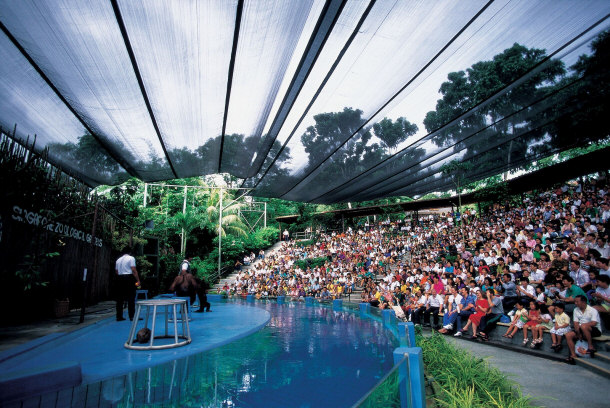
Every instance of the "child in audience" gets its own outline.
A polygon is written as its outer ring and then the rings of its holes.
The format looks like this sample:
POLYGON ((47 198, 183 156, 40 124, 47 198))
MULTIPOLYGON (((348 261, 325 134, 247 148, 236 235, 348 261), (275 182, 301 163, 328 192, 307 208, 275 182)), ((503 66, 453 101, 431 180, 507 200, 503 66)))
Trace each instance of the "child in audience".
POLYGON ((524 336, 523 345, 524 347, 529 341, 527 333, 528 328, 532 330, 533 339, 532 343, 537 345, 537 330, 533 330, 540 324, 540 313, 537 302, 531 300, 529 303, 530 310, 528 315, 528 319, 523 326, 523 338, 524 336))
POLYGON ((565 312, 565 305, 562 303, 558 303, 554 305, 555 315, 555 322, 553 328, 549 331, 551 332, 552 344, 551 348, 556 352, 560 352, 563 347, 562 344, 563 338, 565 334, 571 331, 570 324, 570 318, 565 312))
POLYGON ((543 339, 544 329, 549 330, 553 328, 553 323, 551 315, 548 312, 548 308, 543 304, 540 308, 540 320, 538 325, 532 328, 532 332, 534 339, 529 347, 534 348, 538 348, 543 344, 543 339))
POLYGON ((517 310, 516 311, 512 321, 507 331, 503 336, 512 339, 519 329, 523 328, 525 324, 528 320, 528 314, 522 302, 518 301, 515 306, 517 310))

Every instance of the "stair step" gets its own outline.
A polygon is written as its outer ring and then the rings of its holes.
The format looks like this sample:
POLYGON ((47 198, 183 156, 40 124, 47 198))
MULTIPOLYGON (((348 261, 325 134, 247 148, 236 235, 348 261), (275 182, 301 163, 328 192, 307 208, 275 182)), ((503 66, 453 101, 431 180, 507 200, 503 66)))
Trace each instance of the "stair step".
POLYGON ((606 363, 610 364, 610 353, 609 353, 605 351, 599 351, 595 354, 595 358, 605 362, 606 363))
POLYGON ((607 378, 610 378, 610 360, 605 358, 601 358, 597 352, 594 358, 579 358, 575 359, 577 364, 597 373, 607 378))
MULTIPOLYGON (((489 345, 506 349, 521 353, 540 357, 557 361, 563 361, 567 356, 567 346, 565 340, 563 343, 564 347, 563 351, 559 353, 555 353, 549 350, 546 338, 544 349, 532 349, 526 346, 522 346, 520 341, 513 343, 510 339, 498 338, 496 334, 497 330, 493 330, 490 342, 483 342, 489 345)), ((610 353, 605 351, 598 351, 593 358, 578 358, 575 360, 577 364, 594 372, 605 377, 610 378, 610 353)), ((481 341, 479 340, 471 340, 468 336, 456 337, 461 340, 470 341, 481 341)))

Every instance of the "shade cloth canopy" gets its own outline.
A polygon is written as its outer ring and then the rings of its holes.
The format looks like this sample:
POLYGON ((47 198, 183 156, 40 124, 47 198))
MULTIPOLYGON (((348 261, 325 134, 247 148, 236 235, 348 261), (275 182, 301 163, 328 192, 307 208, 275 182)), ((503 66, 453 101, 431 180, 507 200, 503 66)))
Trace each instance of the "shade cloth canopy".
POLYGON ((133 175, 147 182, 227 172, 239 178, 255 195, 324 203, 365 200, 398 195, 417 196, 503 172, 563 150, 607 137, 608 41, 610 3, 606 0, 576 2, 569 0, 421 1, 411 0, 151 0, 144 2, 125 0, 0 0, 0 126, 19 141, 36 134, 36 149, 48 148, 51 161, 90 185, 118 184, 133 175))

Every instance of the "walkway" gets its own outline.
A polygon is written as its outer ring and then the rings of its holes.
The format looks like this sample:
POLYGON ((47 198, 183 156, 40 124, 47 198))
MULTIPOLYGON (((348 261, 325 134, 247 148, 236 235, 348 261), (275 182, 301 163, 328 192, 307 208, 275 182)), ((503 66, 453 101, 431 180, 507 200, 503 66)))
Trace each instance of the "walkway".
POLYGON ((610 398, 607 391, 610 386, 610 380, 581 367, 577 366, 570 366, 564 363, 527 355, 484 344, 484 343, 459 340, 450 336, 446 338, 459 347, 469 350, 476 356, 487 360, 489 364, 496 367, 506 374, 520 385, 523 395, 534 397, 533 404, 540 407, 565 408, 572 408, 580 406, 590 408, 605 408, 610 406, 610 398))
POLYGON ((78 330, 101 321, 110 317, 114 317, 116 313, 115 305, 115 301, 102 301, 95 305, 87 306, 84 322, 79 325, 80 315, 80 309, 73 309, 67 316, 59 318, 51 318, 20 325, 3 327, 0 331, 0 352, 7 350, 20 345, 51 334, 58 333, 67 333, 78 330))

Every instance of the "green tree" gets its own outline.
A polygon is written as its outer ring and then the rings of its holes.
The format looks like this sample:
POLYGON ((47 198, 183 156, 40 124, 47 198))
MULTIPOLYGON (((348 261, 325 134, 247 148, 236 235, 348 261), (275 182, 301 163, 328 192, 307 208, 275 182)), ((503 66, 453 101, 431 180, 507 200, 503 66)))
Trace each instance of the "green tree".
POLYGON ((78 138, 77 143, 51 143, 47 146, 52 157, 56 157, 68 167, 73 169, 98 182, 120 182, 127 179, 128 175, 114 159, 110 155, 107 150, 88 132, 78 138))
POLYGON ((552 95, 552 102, 549 109, 545 112, 545 118, 552 123, 544 129, 551 135, 549 142, 559 150, 581 146, 607 138, 610 133, 610 123, 607 119, 610 108, 610 73, 608 69, 610 65, 610 31, 604 31, 590 44, 591 53, 581 55, 576 63, 570 67, 572 73, 554 86, 545 90, 552 95))
POLYGON ((314 116, 315 125, 309 126, 301 137, 301 141, 309 158, 308 164, 305 169, 305 175, 311 171, 324 159, 330 156, 337 147, 347 141, 340 150, 335 153, 321 175, 321 179, 335 180, 344 179, 364 169, 364 162, 374 162, 379 159, 381 150, 378 144, 368 145, 373 135, 368 131, 362 132, 357 136, 351 137, 364 121, 361 110, 346 107, 340 112, 322 113, 314 116))
MULTIPOLYGON (((394 152, 399 144, 417 132, 418 127, 402 117, 395 121, 385 118, 372 127, 376 138, 373 138, 373 132, 362 129, 355 135, 356 130, 365 122, 361 110, 346 107, 340 112, 324 113, 314 116, 315 125, 309 127, 301 138, 304 147, 309 156, 309 161, 305 170, 305 174, 313 170, 319 163, 321 159, 330 155, 340 144, 344 143, 342 147, 333 155, 316 176, 315 186, 323 193, 340 184, 374 167, 394 152)), ((366 185, 360 183, 354 188, 347 189, 339 197, 335 196, 332 201, 350 201, 355 192, 378 183, 377 181, 368 181, 387 178, 387 174, 394 172, 401 166, 417 166, 418 160, 425 151, 420 148, 414 148, 389 161, 380 169, 368 175, 366 185)), ((325 197, 320 202, 330 202, 325 197)), ((366 197, 361 199, 370 199, 366 197)))
POLYGON ((228 190, 216 188, 212 189, 205 206, 205 215, 202 221, 202 226, 210 231, 218 232, 220 223, 220 234, 224 237, 227 233, 239 236, 248 236, 247 228, 239 218, 238 211, 242 204, 235 200, 228 190), (222 202, 222 216, 219 221, 221 200, 222 202))
POLYGON ((196 209, 189 208, 184 213, 180 212, 175 214, 170 221, 170 225, 174 226, 181 231, 181 242, 180 251, 183 255, 186 252, 187 242, 190 235, 196 228, 201 228, 205 217, 196 209))
POLYGON ((391 119, 387 118, 382 119, 381 121, 373 125, 373 129, 376 136, 383 142, 389 153, 394 153, 398 145, 409 137, 415 134, 418 130, 418 125, 411 123, 403 117, 399 117, 394 123, 391 119))
POLYGON ((441 166, 441 171, 444 175, 449 177, 452 181, 456 187, 456 191, 458 196, 458 212, 460 215, 460 221, 461 219, 461 197, 463 189, 466 183, 466 176, 468 172, 472 169, 473 165, 469 162, 462 162, 458 160, 454 160, 441 166))
POLYGON ((454 152, 466 150, 463 160, 476 159, 476 166, 472 166, 478 175, 497 168, 507 168, 526 161, 529 142, 544 140, 546 133, 533 119, 536 115, 526 116, 514 113, 522 111, 531 114, 527 109, 534 101, 544 97, 548 91, 565 73, 563 62, 556 60, 546 61, 543 69, 527 74, 546 59, 545 50, 529 48, 515 43, 512 47, 493 57, 492 61, 480 61, 464 71, 453 72, 448 75, 448 81, 443 83, 439 89, 444 98, 437 101, 436 110, 428 113, 423 121, 428 132, 433 132, 441 128, 467 111, 482 103, 499 91, 518 80, 525 78, 522 82, 474 110, 459 121, 437 133, 432 140, 440 147, 453 147, 454 152))

